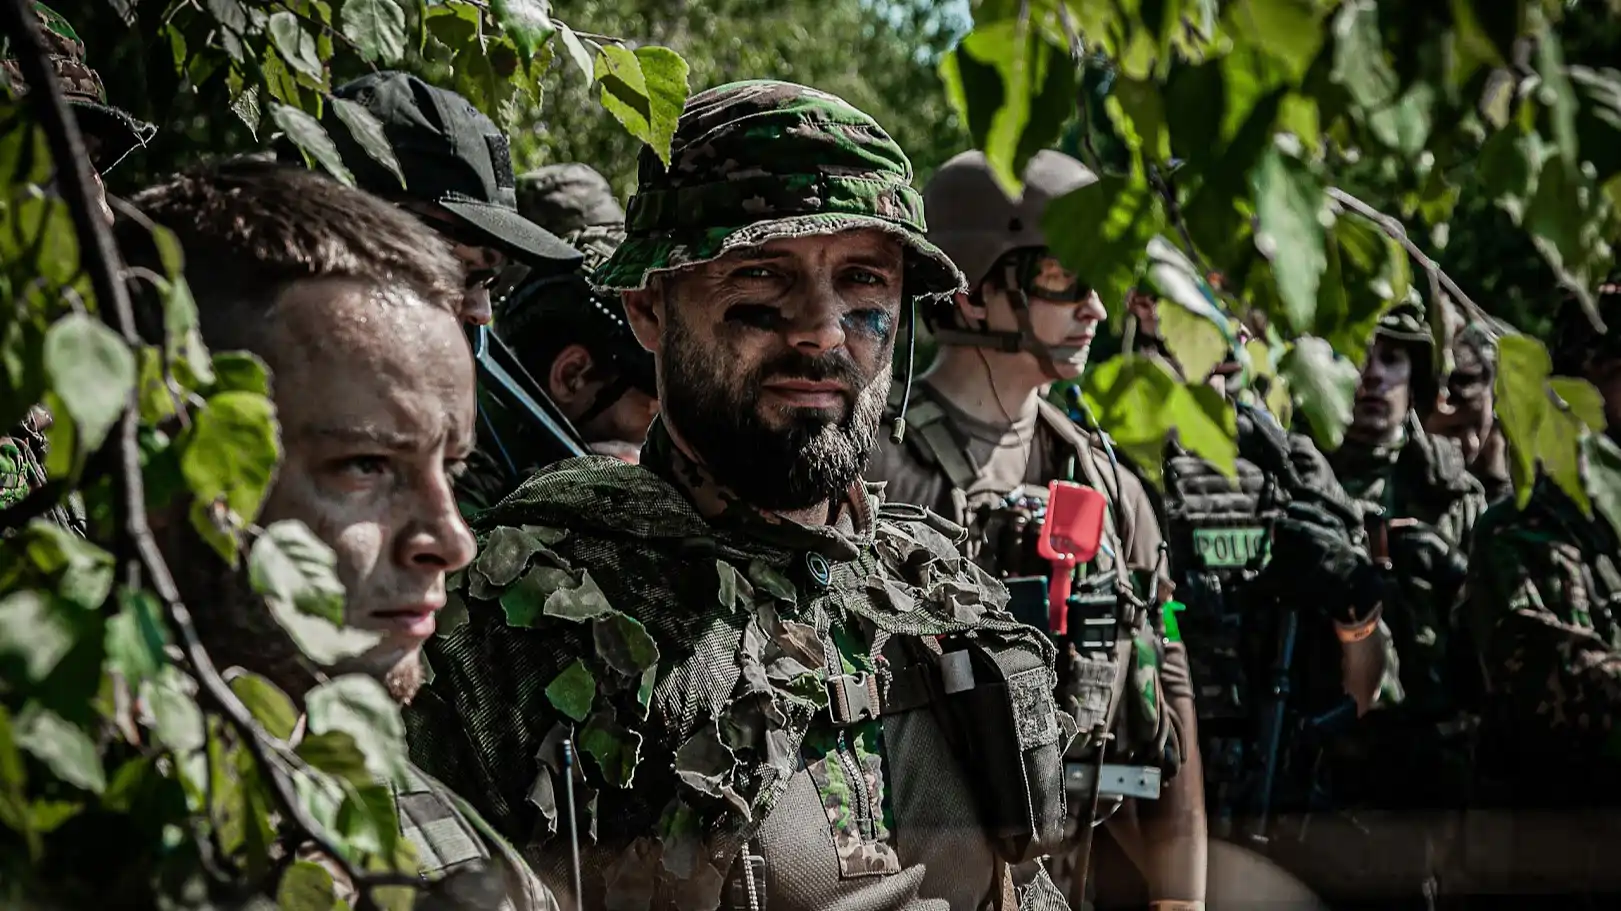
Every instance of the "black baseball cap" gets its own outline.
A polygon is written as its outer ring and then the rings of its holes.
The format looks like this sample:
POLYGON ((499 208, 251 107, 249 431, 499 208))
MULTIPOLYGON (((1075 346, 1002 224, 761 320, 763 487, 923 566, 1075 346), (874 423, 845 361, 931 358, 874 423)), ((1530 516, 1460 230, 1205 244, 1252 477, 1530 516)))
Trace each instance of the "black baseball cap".
POLYGON ((429 85, 410 74, 383 70, 336 87, 334 96, 361 104, 380 121, 407 183, 402 190, 398 177, 370 156, 330 108, 322 120, 359 187, 380 196, 436 203, 452 213, 489 245, 509 252, 534 271, 550 274, 574 270, 582 260, 582 254, 552 233, 521 216, 516 207, 515 181, 507 135, 461 95, 429 85))

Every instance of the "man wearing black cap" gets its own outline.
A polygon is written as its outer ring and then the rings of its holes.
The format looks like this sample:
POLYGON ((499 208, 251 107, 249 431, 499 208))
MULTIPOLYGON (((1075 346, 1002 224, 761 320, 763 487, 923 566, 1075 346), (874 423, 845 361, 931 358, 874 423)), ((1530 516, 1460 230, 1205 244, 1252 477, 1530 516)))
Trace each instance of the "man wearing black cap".
POLYGON ((335 88, 336 98, 358 103, 376 117, 398 161, 405 182, 371 156, 330 108, 323 122, 360 188, 409 210, 449 242, 465 273, 465 289, 462 315, 465 322, 483 326, 491 321, 490 289, 507 263, 514 259, 538 274, 561 274, 575 269, 582 259, 577 250, 518 214, 508 138, 494 123, 463 97, 403 73, 383 70, 335 88))

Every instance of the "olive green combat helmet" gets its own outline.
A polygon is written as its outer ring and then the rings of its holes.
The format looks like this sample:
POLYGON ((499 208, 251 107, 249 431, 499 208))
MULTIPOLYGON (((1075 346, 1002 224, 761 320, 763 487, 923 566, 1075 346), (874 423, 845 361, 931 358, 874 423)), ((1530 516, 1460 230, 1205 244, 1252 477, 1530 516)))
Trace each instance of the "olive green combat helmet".
POLYGON ((1411 300, 1393 305, 1378 318, 1374 334, 1374 339, 1384 339, 1407 351, 1411 362, 1411 384, 1413 406, 1421 418, 1427 417, 1437 404, 1440 390, 1439 364, 1433 336, 1424 305, 1411 300))
POLYGON ((1055 360, 1071 353, 1047 346, 1033 333, 1019 269, 1010 255, 1020 253, 1042 254, 1049 245, 1042 224, 1050 201, 1097 182, 1097 176, 1076 159, 1057 151, 1043 150, 1030 159, 1023 174, 1024 188, 1018 198, 1010 197, 995 178, 983 151, 969 151, 953 157, 937 171, 923 191, 931 238, 964 272, 972 294, 987 280, 1007 287, 1019 330, 1003 331, 964 324, 954 305, 947 301, 924 313, 931 330, 942 344, 997 348, 1006 351, 1025 351, 1035 354, 1049 372, 1056 376, 1055 360))
MULTIPOLYGON (((59 80, 64 98, 74 111, 81 130, 96 141, 92 163, 98 172, 108 171, 135 149, 144 146, 156 132, 156 127, 108 104, 106 90, 98 73, 87 64, 85 46, 68 20, 43 3, 31 3, 46 49, 47 63, 59 80)), ((26 94, 28 90, 20 65, 14 57, 15 47, 8 42, 0 58, 0 71, 15 93, 26 94)))

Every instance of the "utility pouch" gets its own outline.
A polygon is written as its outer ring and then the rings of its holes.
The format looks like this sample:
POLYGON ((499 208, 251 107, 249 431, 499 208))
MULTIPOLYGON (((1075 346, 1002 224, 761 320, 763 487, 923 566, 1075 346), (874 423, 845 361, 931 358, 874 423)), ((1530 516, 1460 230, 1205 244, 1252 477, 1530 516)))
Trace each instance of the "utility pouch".
POLYGON ((1180 764, 1181 745, 1173 742, 1172 713, 1166 704, 1161 671, 1163 647, 1158 634, 1151 624, 1143 623, 1134 631, 1129 652, 1126 691, 1122 696, 1124 736, 1122 745, 1135 761, 1161 767, 1168 779, 1180 764))
POLYGON ((1010 642, 1004 645, 991 636, 968 634, 943 637, 939 668, 945 706, 962 736, 962 764, 975 785, 986 832, 1000 857, 1008 863, 1022 863, 1053 852, 1061 846, 1065 832, 1066 807, 1063 754, 1077 731, 1072 717, 1059 710, 1054 698, 1054 677, 1038 651, 1010 642))

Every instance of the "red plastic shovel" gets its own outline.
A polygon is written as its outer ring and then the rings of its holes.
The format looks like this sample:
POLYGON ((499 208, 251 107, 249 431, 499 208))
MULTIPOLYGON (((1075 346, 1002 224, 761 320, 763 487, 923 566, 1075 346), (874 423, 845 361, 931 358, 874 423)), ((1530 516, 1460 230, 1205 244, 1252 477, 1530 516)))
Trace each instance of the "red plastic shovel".
POLYGON ((1100 548, 1106 509, 1106 498, 1095 489, 1064 481, 1054 481, 1049 484, 1049 497, 1045 519, 1037 543, 1039 555, 1052 563, 1053 571, 1049 586, 1050 631, 1056 635, 1067 634, 1067 600, 1070 594, 1074 567, 1092 561, 1100 548))

